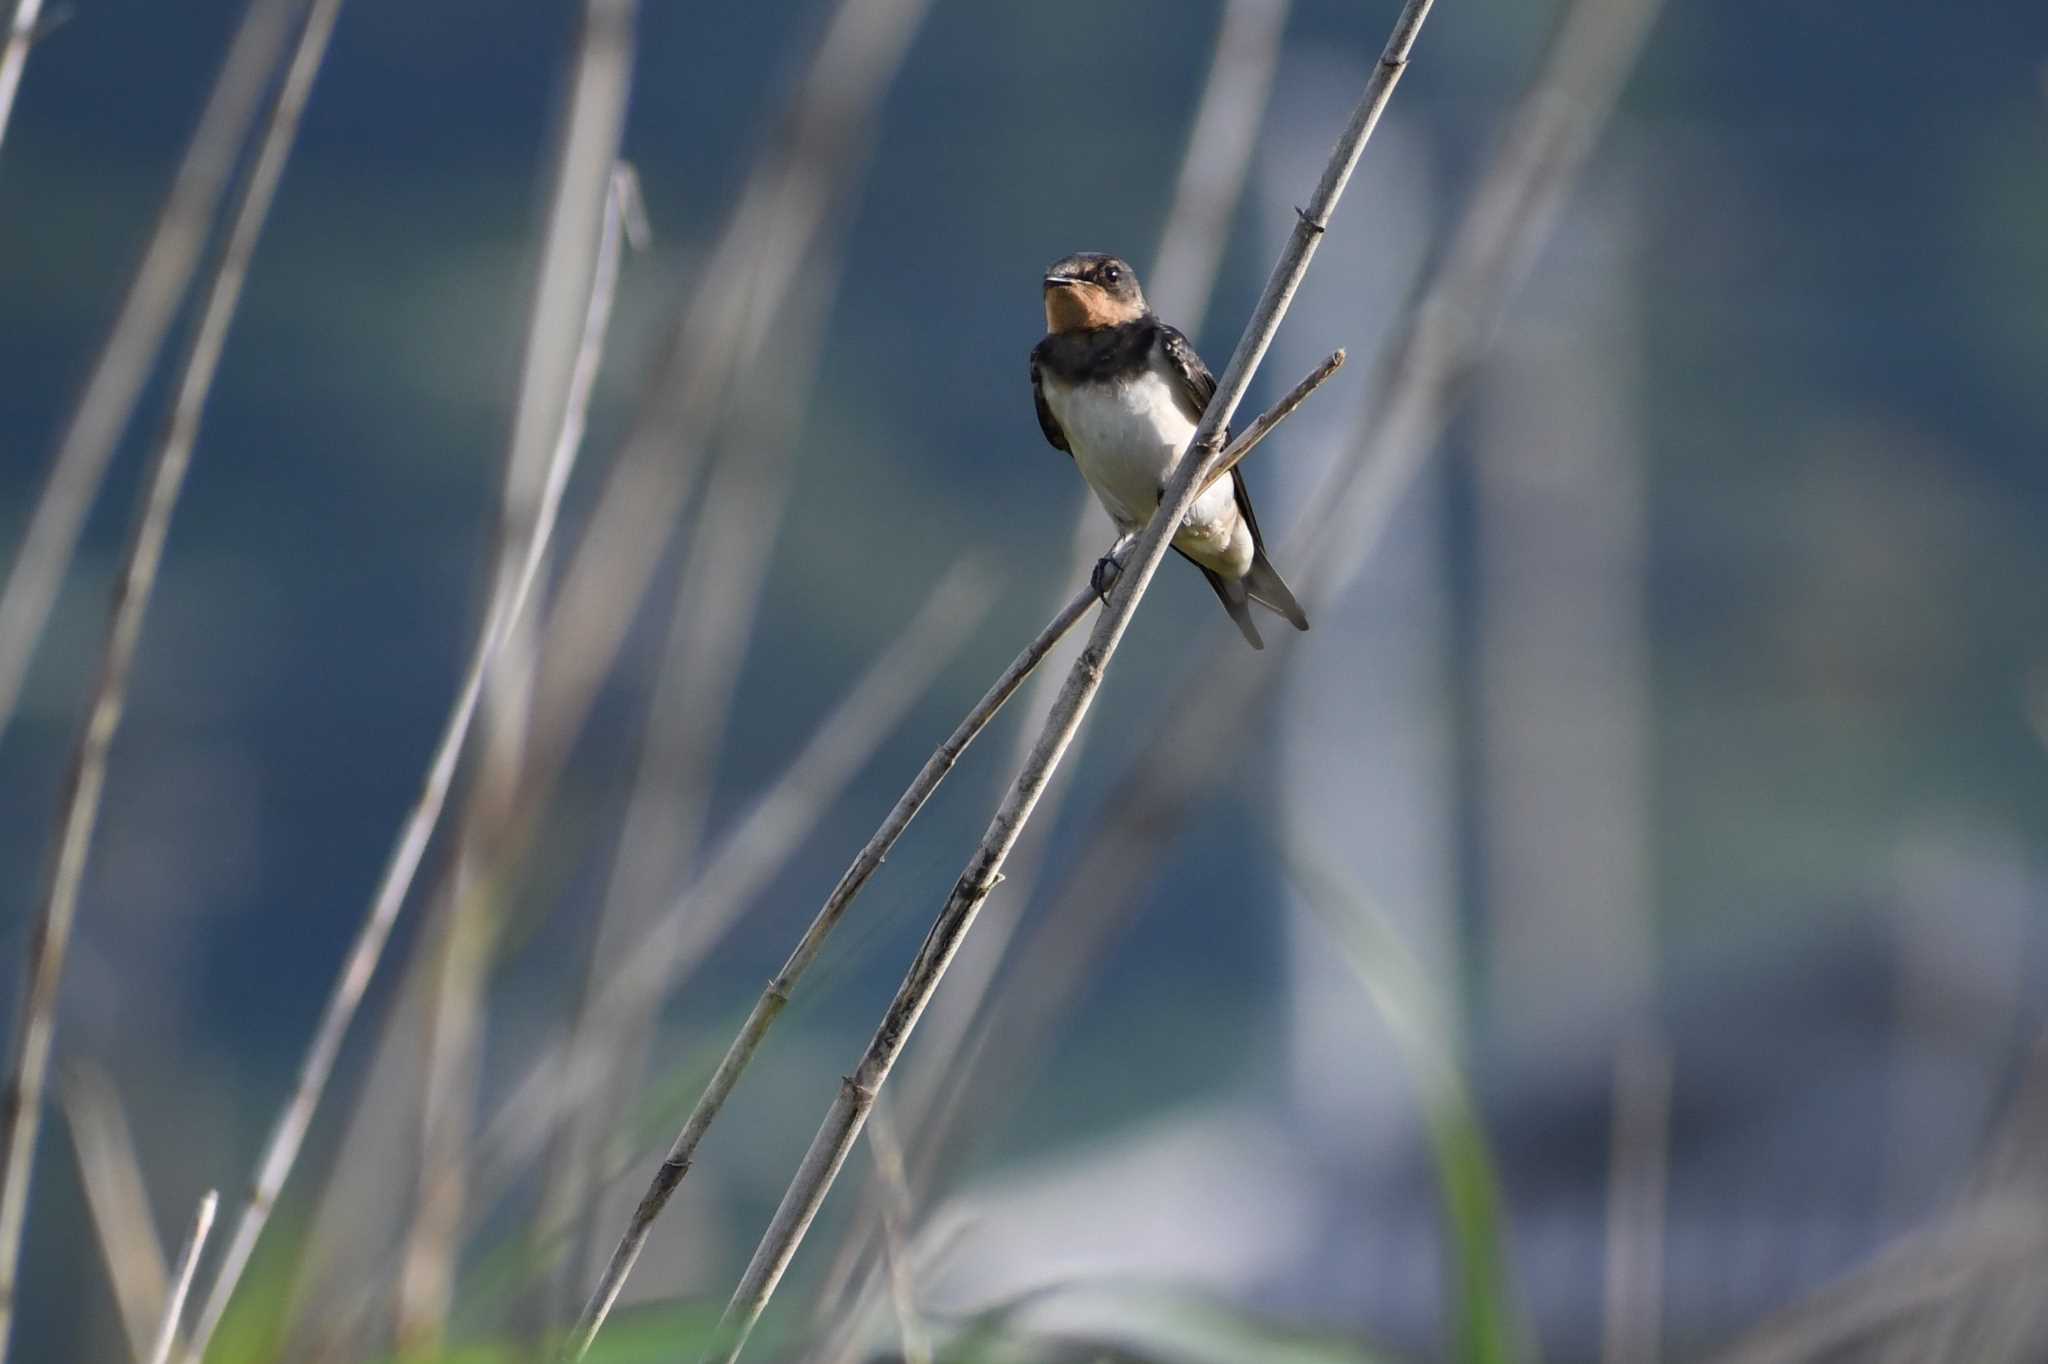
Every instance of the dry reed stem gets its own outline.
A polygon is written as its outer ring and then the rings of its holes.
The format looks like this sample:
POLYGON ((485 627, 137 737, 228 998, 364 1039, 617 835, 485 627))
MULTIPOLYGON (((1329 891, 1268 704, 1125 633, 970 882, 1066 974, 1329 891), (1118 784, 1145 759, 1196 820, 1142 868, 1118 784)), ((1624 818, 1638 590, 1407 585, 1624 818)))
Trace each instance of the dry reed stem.
POLYGON ((217 1191, 208 1190, 199 1203, 193 1225, 179 1254, 173 1284, 163 1309, 162 1320, 152 1349, 148 1357, 149 1364, 169 1364, 183 1312, 195 1275, 198 1262, 212 1227, 219 1199, 217 1191))
POLYGON ((1079 590, 1012 662, 927 761, 827 897, 825 903, 775 978, 768 984, 718 1066, 669 1151, 612 1256, 566 1346, 565 1357, 581 1360, 604 1322, 657 1217, 689 1169, 697 1146, 804 973, 819 955, 830 932, 885 859, 895 843, 964 752, 1057 641, 1097 603, 1091 589, 1079 590))
POLYGON ((111 1080, 97 1068, 75 1060, 64 1064, 57 1091, 73 1142, 81 1180, 131 1351, 138 1364, 148 1359, 166 1297, 169 1275, 156 1231, 129 1124, 111 1080))
MULTIPOLYGON (((1225 0, 1209 65, 1186 139, 1171 201, 1146 278, 1155 310, 1198 339, 1238 209, 1276 71, 1292 0, 1225 0)), ((924 1054, 932 1059, 931 1075, 939 1076, 962 1044, 1004 958, 1032 892, 1048 829, 1057 823, 1067 787, 1049 790, 1030 832, 1013 851, 1008 864, 1018 910, 984 923, 972 949, 953 968, 954 984, 925 1023, 924 1054)), ((871 1195, 864 1197, 815 1301, 814 1321, 827 1320, 844 1295, 878 1224, 879 1208, 871 1195)), ((1098 554, 1102 529, 1092 489, 1078 489, 1068 561, 1071 576, 1088 571, 1098 554)), ((1057 691, 1059 674, 1049 669, 1038 676, 1021 705, 1022 717, 1008 771, 1022 765, 1057 691)), ((934 1085, 914 1086, 902 1104, 914 1131, 936 1097, 934 1085)))
MULTIPOLYGON (((477 1059, 486 1022, 483 997, 497 938, 510 815, 518 792, 535 661, 532 629, 516 621, 485 680, 480 759, 456 851, 428 1033, 417 1210, 403 1249, 395 1336, 402 1354, 438 1353, 453 1294, 455 1266, 473 1136, 477 1059)), ((494 596, 516 584, 525 550, 522 537, 532 524, 569 414, 586 410, 616 285, 628 196, 635 182, 617 164, 634 59, 635 0, 587 0, 556 155, 554 187, 529 325, 517 408, 509 444, 494 596)))
POLYGON ((1409 0, 1352 116, 1259 301, 1192 439, 1189 457, 1180 460, 1092 635, 1072 668, 1034 749, 948 899, 859 1065, 842 1085, 721 1319, 723 1342, 706 1358, 729 1361, 737 1357, 831 1186, 876 1097, 981 905, 1000 881, 1001 867, 1097 692, 1128 624, 1210 467, 1220 458, 1221 438, 1292 301, 1346 184, 1398 79, 1433 0, 1409 0))
POLYGON ((242 187, 227 238, 185 358, 112 603, 101 669, 67 782, 60 832, 46 891, 28 946, 29 974, 12 1060, 4 1118, 5 1167, 0 1172, 0 1360, 4 1360, 10 1333, 19 1255, 61 973, 100 803, 112 741, 118 730, 132 666, 170 525, 189 467, 204 408, 251 261, 339 7, 339 0, 316 0, 277 96, 257 157, 242 187))
POLYGON ((290 19, 302 0, 252 0, 227 53, 152 234, 91 373, 68 420, 0 598, 0 736, 11 721, 35 649, 75 551, 81 528, 195 271, 212 224, 291 31, 290 19))
POLYGON ((374 972, 439 817, 476 710, 485 677, 529 599, 557 522, 562 494, 580 448, 590 390, 602 358, 602 323, 611 308, 610 290, 592 289, 583 346, 579 353, 575 397, 564 416, 532 527, 525 535, 526 554, 518 580, 491 602, 415 802, 405 817, 366 914, 323 1011, 292 1091, 264 1146, 238 1218, 200 1316, 186 1359, 199 1360, 221 1319, 295 1161, 356 1010, 374 972))
MULTIPOLYGON (((1578 0, 1553 37, 1543 68, 1520 101, 1441 258, 1380 354, 1353 443, 1358 456, 1335 463, 1289 541, 1305 549, 1301 580, 1312 615, 1333 605, 1362 568, 1420 467, 1536 249, 1548 238, 1562 195, 1578 174, 1658 9, 1658 0, 1578 0)), ((959 1143, 961 1119, 970 1112, 988 1124, 1009 1100, 1088 970, 1126 917, 1109 907, 1133 905, 1144 876, 1161 861, 1204 791, 1239 758, 1257 727, 1246 724, 1283 675, 1235 652, 1158 709, 1173 721, 1111 788, 1104 815, 1018 961, 1003 974, 1008 1005, 980 1025, 966 1054, 946 1067, 949 1094, 920 1127, 925 1144, 913 1171, 913 1188, 928 1189, 959 1143)))

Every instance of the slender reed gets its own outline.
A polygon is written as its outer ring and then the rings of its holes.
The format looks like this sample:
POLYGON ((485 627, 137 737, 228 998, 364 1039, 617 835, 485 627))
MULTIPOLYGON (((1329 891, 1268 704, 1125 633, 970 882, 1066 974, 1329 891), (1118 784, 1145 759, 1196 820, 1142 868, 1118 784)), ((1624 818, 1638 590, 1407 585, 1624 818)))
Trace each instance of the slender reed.
POLYGON ((153 1344, 166 1295, 169 1275, 155 1226, 130 1127, 118 1095, 105 1072, 75 1059, 62 1066, 57 1093, 72 1139, 82 1185, 135 1364, 145 1363, 153 1344))
POLYGON ((593 288, 570 402, 557 437, 532 526, 524 533, 525 555, 518 578, 492 599, 415 802, 404 819, 365 917, 327 1001, 291 1093, 267 1140, 184 1358, 197 1362, 217 1329, 292 1168, 356 1010, 374 972, 437 823, 477 707, 484 679, 529 599, 557 523, 561 499, 582 442, 590 391, 602 358, 603 322, 611 307, 610 289, 593 288))
MULTIPOLYGON (((1159 313, 1198 340, 1245 184, 1274 79, 1292 0, 1225 0, 1208 68, 1185 141, 1174 189, 1146 277, 1149 296, 1159 313)), ((935 1059, 930 1076, 943 1074, 947 1059, 965 1043, 974 1018, 993 983, 1033 891, 1048 829, 1057 824, 1067 787, 1055 787, 1007 863, 1017 910, 985 921, 975 940, 951 970, 955 982, 925 1022, 924 1054, 935 1059)), ((850 1286, 857 1265, 868 1264, 872 1283, 880 1280, 868 1249, 879 1226, 877 1191, 870 1185, 815 1300, 813 1321, 827 1321, 850 1286)), ((1082 486, 1075 490, 1069 553, 1070 576, 1087 571, 1096 559, 1107 529, 1092 490, 1082 486)), ((1020 703, 1022 715, 1005 773, 1021 766, 1057 692, 1060 673, 1050 669, 1040 673, 1020 703)), ((934 1084, 914 1085, 900 1104, 913 1133, 936 1096, 934 1084)), ((850 1359, 855 1346, 851 1335, 843 1339, 835 1363, 850 1359)))
MULTIPOLYGON (((533 630, 516 621, 485 680, 480 760, 461 825, 438 951, 423 1085, 422 1154, 416 1208, 402 1252, 396 1334, 401 1353, 427 1355, 438 1352, 453 1293, 457 1243, 468 1180, 477 1066, 486 1021, 483 1000, 501 917, 501 879, 508 823, 519 786, 535 662, 533 630)), ((618 275, 626 198, 633 183, 617 163, 632 76, 637 0, 586 0, 560 131, 554 181, 508 454, 494 593, 508 590, 522 572, 523 535, 531 524, 568 412, 586 408, 618 275)))
POLYGON ((1102 683, 1107 667, 1179 524, 1220 454, 1220 439, 1287 311, 1354 168, 1403 70, 1432 0, 1409 0, 1313 195, 1307 203, 1190 444, 1190 456, 1181 460, 1088 642, 1070 672, 1038 741, 958 881, 857 1068, 842 1083, 832 1106, 727 1307, 720 1344, 708 1358, 728 1361, 737 1357, 838 1173, 868 1111, 982 904, 999 883, 1001 867, 1102 683))
POLYGON ((212 1228, 219 1199, 217 1191, 209 1189, 199 1203, 194 1222, 178 1258, 172 1286, 164 1307, 161 1324, 149 1357, 149 1364, 169 1364, 183 1312, 195 1275, 198 1261, 212 1228))
POLYGON ((190 462, 206 402, 249 267, 334 23, 340 0, 316 0, 271 113, 260 151, 241 190, 228 236, 175 388, 175 394, 112 604, 101 668, 67 783, 60 833, 44 898, 28 947, 29 973, 15 1044, 4 1114, 0 1114, 6 1164, 0 1171, 0 1360, 4 1360, 11 1324, 19 1255, 61 973, 100 803, 112 741, 118 730, 132 666, 170 525, 190 462))
POLYGON ((41 0, 16 0, 16 5, 9 24, 4 47, 0 47, 0 146, 4 141, 30 49, 39 35, 41 0))
POLYGON ((304 0, 251 0, 224 60, 158 221, 89 377, 68 420, 0 597, 0 737, 12 719, 32 655, 72 558, 83 522, 191 281, 216 214, 304 0))
POLYGON ((565 1357, 580 1361, 587 1353, 641 1251, 654 1222, 690 1168, 697 1147, 773 1023, 788 1002, 796 982, 818 957, 830 932, 885 859, 889 851, 964 752, 1052 647, 1097 603, 1091 589, 1078 591, 1012 662, 927 761, 827 897, 825 903, 775 978, 771 980, 726 1052, 642 1198, 566 1345, 565 1357))
POLYGON ((897 1322, 899 1341, 905 1364, 932 1364, 932 1347, 917 1310, 910 1247, 910 1227, 913 1216, 913 1203, 908 1186, 902 1148, 887 1107, 878 1103, 872 1111, 866 1129, 882 1200, 881 1221, 885 1268, 897 1322))
MULTIPOLYGON (((664 987, 632 1011, 607 1009, 608 983, 631 961, 630 951, 697 856, 716 763, 771 566, 776 536, 793 483, 798 431, 813 389, 831 298, 843 265, 838 250, 809 270, 773 324, 777 359, 741 375, 730 430, 700 504, 673 605, 667 652, 655 689, 601 910, 594 925, 573 1038, 611 1038, 585 1050, 602 1072, 589 1077, 594 1092, 567 1112, 549 1164, 535 1232, 544 1247, 574 1220, 573 1246, 552 1260, 545 1323, 560 1323, 574 1311, 606 1219, 587 1194, 601 1141, 622 1091, 642 1073, 664 987)), ((696 918, 735 913, 691 895, 696 918)), ((866 731, 879 744, 885 727, 866 731)))

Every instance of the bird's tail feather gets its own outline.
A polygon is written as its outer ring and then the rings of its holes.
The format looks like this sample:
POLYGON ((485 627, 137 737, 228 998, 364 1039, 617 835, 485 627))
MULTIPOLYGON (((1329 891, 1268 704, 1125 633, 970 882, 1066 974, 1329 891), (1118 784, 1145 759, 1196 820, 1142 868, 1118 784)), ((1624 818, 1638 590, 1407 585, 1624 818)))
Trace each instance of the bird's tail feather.
POLYGON ((1227 579, 1204 566, 1197 564, 1246 640, 1254 649, 1263 650, 1263 642, 1254 622, 1249 607, 1251 596, 1247 589, 1246 580, 1227 579))
POLYGON ((1240 587, 1249 597, 1284 617, 1299 631, 1309 630, 1309 622, 1303 609, 1287 585, 1273 566, 1261 546, 1256 553, 1251 566, 1240 587))

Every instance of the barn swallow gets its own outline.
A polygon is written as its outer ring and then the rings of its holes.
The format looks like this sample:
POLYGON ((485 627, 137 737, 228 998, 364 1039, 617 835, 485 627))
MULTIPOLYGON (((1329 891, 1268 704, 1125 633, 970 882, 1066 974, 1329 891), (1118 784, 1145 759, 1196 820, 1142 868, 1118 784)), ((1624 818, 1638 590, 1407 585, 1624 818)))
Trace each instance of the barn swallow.
MULTIPOLYGON (((1071 457, 1122 534, 1097 567, 1093 582, 1105 594, 1135 537, 1156 510, 1167 479, 1190 442, 1217 383, 1184 334, 1152 314, 1133 268, 1113 256, 1085 252, 1064 258, 1047 269, 1042 290, 1048 333, 1031 351, 1031 375, 1038 420, 1048 442, 1071 457)), ((1303 631, 1309 628, 1305 613, 1267 556, 1242 474, 1235 469, 1199 497, 1173 537, 1172 547, 1200 569, 1251 647, 1264 648, 1248 605, 1255 600, 1303 631)))

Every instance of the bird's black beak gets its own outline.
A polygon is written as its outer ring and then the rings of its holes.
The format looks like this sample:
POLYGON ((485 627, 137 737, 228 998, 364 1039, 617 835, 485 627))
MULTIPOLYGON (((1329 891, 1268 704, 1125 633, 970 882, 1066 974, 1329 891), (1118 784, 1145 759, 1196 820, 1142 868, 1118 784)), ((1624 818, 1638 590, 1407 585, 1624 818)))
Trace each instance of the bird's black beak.
POLYGON ((1044 280, 1044 288, 1049 289, 1063 287, 1073 287, 1079 285, 1083 281, 1069 276, 1055 275, 1047 275, 1044 280))

